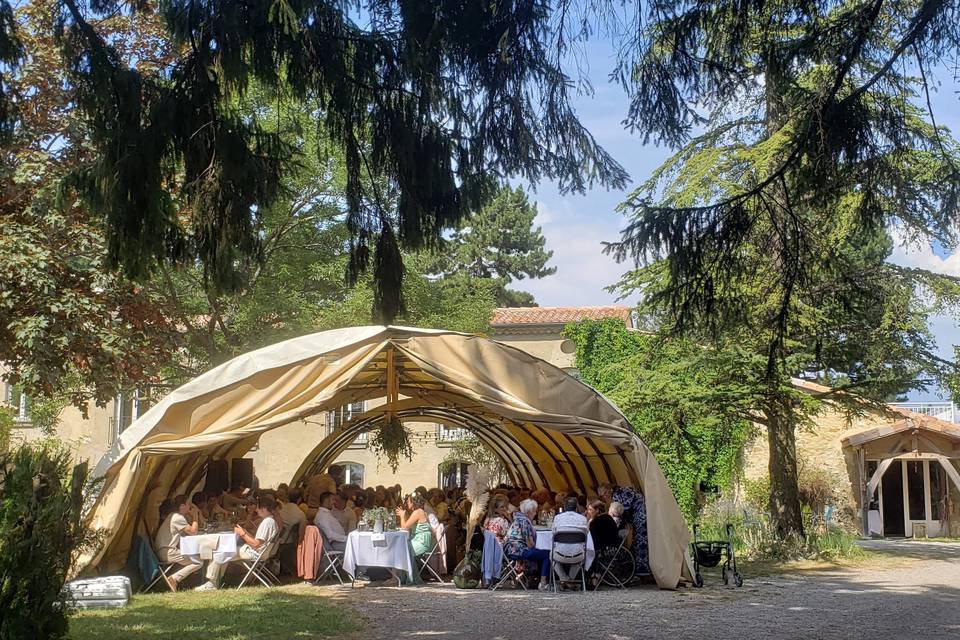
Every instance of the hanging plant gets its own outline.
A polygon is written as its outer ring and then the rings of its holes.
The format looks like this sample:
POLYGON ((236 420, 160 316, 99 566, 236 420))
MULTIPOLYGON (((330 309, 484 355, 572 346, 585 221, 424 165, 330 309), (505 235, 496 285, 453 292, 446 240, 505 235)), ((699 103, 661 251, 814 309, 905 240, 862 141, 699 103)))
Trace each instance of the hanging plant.
POLYGON ((377 431, 369 441, 369 445, 379 459, 386 458, 387 462, 394 473, 398 470, 400 459, 402 454, 408 461, 412 460, 413 450, 410 439, 410 433, 396 416, 391 416, 377 431))

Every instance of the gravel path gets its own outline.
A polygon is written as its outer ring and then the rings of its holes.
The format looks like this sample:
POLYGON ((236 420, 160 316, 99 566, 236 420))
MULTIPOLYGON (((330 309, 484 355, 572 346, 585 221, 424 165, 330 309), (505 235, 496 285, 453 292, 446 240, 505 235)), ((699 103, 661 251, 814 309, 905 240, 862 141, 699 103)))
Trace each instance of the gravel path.
POLYGON ((369 639, 428 638, 484 640, 508 639, 555 640, 703 637, 756 639, 787 638, 937 638, 960 637, 960 544, 934 543, 892 543, 871 541, 864 545, 890 554, 890 562, 880 561, 867 568, 834 568, 806 571, 799 575, 747 578, 743 588, 724 587, 716 574, 706 576, 707 586, 699 590, 687 588, 672 592, 648 588, 590 593, 549 594, 517 591, 466 591, 439 585, 404 589, 376 586, 353 589, 325 588, 334 599, 351 604, 370 624, 358 637, 369 639))

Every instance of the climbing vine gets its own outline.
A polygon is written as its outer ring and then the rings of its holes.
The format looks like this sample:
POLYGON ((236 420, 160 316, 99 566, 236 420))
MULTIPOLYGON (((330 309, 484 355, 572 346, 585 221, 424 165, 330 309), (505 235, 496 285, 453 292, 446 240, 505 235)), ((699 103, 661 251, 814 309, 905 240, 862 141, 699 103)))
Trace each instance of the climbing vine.
POLYGON ((624 413, 637 433, 653 452, 665 474, 684 514, 690 520, 695 519, 702 503, 703 491, 728 489, 734 480, 741 452, 751 433, 752 425, 737 412, 741 409, 729 400, 740 397, 731 371, 721 359, 725 356, 685 340, 667 339, 626 329, 622 322, 607 320, 576 323, 566 326, 565 336, 576 343, 576 363, 582 380, 610 398, 624 413))

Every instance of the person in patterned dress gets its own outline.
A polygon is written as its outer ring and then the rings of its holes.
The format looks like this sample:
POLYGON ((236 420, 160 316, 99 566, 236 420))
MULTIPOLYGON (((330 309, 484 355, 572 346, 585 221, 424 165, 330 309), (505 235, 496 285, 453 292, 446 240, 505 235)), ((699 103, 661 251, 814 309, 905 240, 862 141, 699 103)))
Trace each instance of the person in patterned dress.
POLYGON ((623 517, 633 524, 633 552, 635 563, 634 575, 638 577, 650 575, 648 544, 647 521, 645 498, 641 492, 632 488, 615 486, 608 484, 603 484, 598 489, 599 496, 608 503, 617 502, 621 504, 624 510, 623 517))

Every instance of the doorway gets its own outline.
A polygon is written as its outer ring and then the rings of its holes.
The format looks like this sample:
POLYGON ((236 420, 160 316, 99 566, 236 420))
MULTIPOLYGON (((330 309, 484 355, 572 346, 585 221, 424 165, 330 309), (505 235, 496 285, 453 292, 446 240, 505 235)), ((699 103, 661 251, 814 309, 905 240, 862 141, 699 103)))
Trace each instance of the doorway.
POLYGON ((883 536, 905 536, 905 529, 903 491, 903 477, 902 464, 900 460, 895 460, 883 475, 882 482, 883 536))

